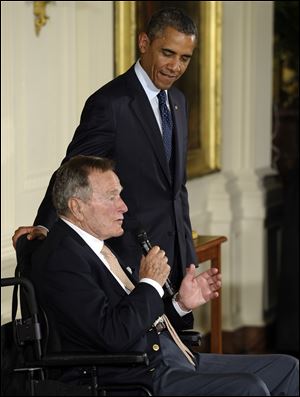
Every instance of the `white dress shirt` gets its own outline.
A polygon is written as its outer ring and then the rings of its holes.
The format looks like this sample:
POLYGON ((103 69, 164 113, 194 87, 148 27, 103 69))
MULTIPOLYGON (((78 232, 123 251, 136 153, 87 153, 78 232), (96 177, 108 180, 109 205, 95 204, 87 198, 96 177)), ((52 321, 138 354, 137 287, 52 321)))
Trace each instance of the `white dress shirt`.
MULTIPOLYGON (((83 230, 65 218, 61 217, 61 219, 71 227, 74 231, 80 235, 80 236, 93 251, 100 259, 112 274, 125 291, 129 294, 129 292, 125 287, 122 281, 112 272, 108 263, 101 251, 104 244, 104 241, 97 238, 83 230)), ((164 291, 160 284, 154 280, 147 278, 143 278, 138 282, 144 282, 149 284, 153 286, 157 291, 161 298, 164 294, 164 291)), ((127 268, 130 273, 131 268, 127 268)))
MULTIPOLYGON (((147 96, 154 113, 156 119, 160 129, 162 135, 162 128, 161 117, 159 109, 159 104, 157 96, 158 94, 161 90, 156 87, 151 80, 146 72, 142 67, 139 61, 139 60, 135 63, 134 69, 138 79, 140 82, 147 96)), ((170 111, 170 109, 168 97, 168 92, 169 91, 165 90, 166 94, 166 103, 170 111)))

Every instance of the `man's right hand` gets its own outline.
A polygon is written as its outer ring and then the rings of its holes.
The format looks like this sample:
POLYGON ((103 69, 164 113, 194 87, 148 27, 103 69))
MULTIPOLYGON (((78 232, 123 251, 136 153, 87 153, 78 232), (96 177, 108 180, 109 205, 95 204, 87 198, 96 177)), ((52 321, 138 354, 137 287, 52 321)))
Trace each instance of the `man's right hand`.
POLYGON ((30 240, 38 239, 41 240, 45 239, 47 236, 48 231, 45 227, 39 226, 22 226, 15 230, 13 237, 12 235, 12 240, 14 248, 16 249, 16 244, 19 237, 25 234, 27 234, 27 239, 30 240))
POLYGON ((145 278, 149 278, 154 280, 162 286, 164 285, 169 275, 170 271, 170 267, 168 264, 168 259, 165 254, 166 253, 157 246, 154 246, 145 257, 142 258, 140 267, 139 276, 140 279, 145 278))

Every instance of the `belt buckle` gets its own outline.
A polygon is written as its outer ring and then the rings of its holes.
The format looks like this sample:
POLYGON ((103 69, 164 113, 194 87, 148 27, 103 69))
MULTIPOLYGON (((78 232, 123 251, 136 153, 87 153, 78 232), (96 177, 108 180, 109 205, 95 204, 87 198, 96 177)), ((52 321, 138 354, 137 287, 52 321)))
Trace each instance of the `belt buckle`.
POLYGON ((159 335, 165 328, 166 330, 166 326, 164 321, 162 317, 160 317, 154 322, 153 326, 156 330, 159 335))

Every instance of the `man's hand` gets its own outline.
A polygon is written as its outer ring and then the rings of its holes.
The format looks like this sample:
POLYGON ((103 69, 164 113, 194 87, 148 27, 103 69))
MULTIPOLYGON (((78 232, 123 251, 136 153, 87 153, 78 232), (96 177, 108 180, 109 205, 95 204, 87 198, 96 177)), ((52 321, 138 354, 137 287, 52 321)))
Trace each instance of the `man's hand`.
POLYGON ((219 295, 218 291, 221 286, 221 276, 218 272, 218 268, 212 268, 207 270, 203 272, 198 275, 196 275, 195 265, 192 264, 187 270, 186 274, 182 282, 179 290, 178 295, 176 300, 183 310, 191 310, 209 301, 218 297, 219 295))
POLYGON ((154 246, 145 257, 142 258, 140 266, 139 275, 139 279, 145 278, 149 278, 154 280, 162 286, 164 285, 167 279, 170 272, 170 267, 168 264, 168 259, 165 254, 166 253, 157 246, 154 246))
POLYGON ((39 226, 21 226, 15 231, 13 237, 12 235, 12 240, 14 248, 16 249, 16 244, 19 237, 25 234, 27 234, 27 238, 28 240, 32 240, 37 239, 42 240, 46 238, 48 232, 46 228, 39 226))

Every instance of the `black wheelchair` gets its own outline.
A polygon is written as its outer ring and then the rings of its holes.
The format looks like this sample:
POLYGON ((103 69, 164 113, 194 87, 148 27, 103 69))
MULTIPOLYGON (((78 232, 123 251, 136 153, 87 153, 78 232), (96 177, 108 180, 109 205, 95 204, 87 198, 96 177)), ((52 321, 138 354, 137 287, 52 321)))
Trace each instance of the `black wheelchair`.
MULTIPOLYGON (((105 379, 99 379, 98 367, 143 366, 149 366, 149 360, 146 353, 140 352, 123 354, 104 354, 75 352, 69 353, 61 351, 59 337, 55 327, 55 319, 49 319, 37 301, 33 285, 30 280, 31 254, 37 246, 42 242, 38 240, 28 241, 26 236, 21 236, 17 244, 17 264, 14 277, 5 278, 1 279, 1 287, 13 287, 12 300, 12 317, 10 322, 1 326, 1 395, 6 396, 22 395, 39 396, 77 396, 136 395, 150 396, 152 392, 146 384, 119 384, 117 378, 115 384, 105 384, 105 379), (79 368, 84 374, 84 382, 62 381, 61 374, 68 368, 79 368), (20 315, 16 316, 18 307, 20 315)), ((182 336, 183 341, 191 346, 199 346, 202 336, 196 331, 185 331, 182 336)))

